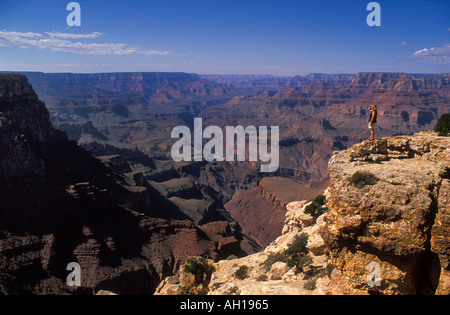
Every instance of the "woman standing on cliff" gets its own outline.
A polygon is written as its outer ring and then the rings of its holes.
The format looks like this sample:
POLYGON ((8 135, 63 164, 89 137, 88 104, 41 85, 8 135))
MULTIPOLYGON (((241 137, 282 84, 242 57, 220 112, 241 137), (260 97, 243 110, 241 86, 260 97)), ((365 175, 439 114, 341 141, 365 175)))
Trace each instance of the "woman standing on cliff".
POLYGON ((375 135, 374 130, 376 128, 377 120, 377 108, 376 104, 371 104, 369 107, 369 111, 371 112, 369 120, 369 124, 368 127, 371 131, 371 135, 369 139, 367 140, 371 141, 374 140, 375 135))

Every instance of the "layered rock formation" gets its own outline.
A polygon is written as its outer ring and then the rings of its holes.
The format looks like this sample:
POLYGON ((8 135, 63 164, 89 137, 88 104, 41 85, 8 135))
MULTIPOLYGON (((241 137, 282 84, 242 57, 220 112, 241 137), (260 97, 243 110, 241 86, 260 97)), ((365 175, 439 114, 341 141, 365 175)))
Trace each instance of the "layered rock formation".
POLYGON ((54 115, 53 121, 81 143, 104 142, 123 148, 138 148, 149 156, 161 159, 170 159, 170 130, 179 124, 192 127, 193 117, 202 117, 205 125, 230 126, 240 125, 269 126, 275 125, 280 127, 280 166, 278 176, 292 177, 305 183, 322 185, 327 178, 326 165, 334 150, 342 150, 366 138, 362 131, 367 131, 368 105, 376 102, 379 107, 379 136, 390 136, 400 134, 410 134, 424 130, 431 130, 438 117, 448 111, 450 92, 449 74, 417 75, 401 73, 368 73, 327 75, 323 74, 280 78, 268 76, 201 76, 183 73, 138 73, 60 74, 26 73, 38 94, 54 115), (91 121, 95 127, 79 124, 91 121))
POLYGON ((449 178, 447 172, 450 165, 450 138, 438 136, 429 132, 424 132, 411 136, 401 136, 358 144, 346 151, 335 154, 329 164, 330 177, 328 206, 329 212, 325 219, 326 224, 320 234, 327 244, 329 256, 333 265, 339 270, 355 293, 409 294, 428 293, 448 294, 449 225, 448 217, 449 205, 448 198, 449 178), (377 263, 381 270, 381 286, 367 287, 367 269, 370 263, 377 263), (356 172, 367 172, 375 176, 375 181, 358 186, 351 179, 356 172))
POLYGON ((162 283, 157 290, 158 294, 176 294, 181 287, 189 286, 202 289, 210 294, 316 294, 321 295, 362 294, 408 295, 417 294, 439 294, 446 295, 450 294, 449 269, 450 228, 449 224, 450 138, 437 136, 434 132, 423 132, 410 136, 400 136, 359 143, 346 150, 334 154, 329 163, 330 182, 325 194, 326 202, 316 218, 307 212, 311 204, 304 201, 288 203, 283 234, 261 252, 241 258, 211 263, 210 272, 203 283, 187 281, 181 269, 178 277, 173 277, 162 283), (306 246, 310 260, 300 268, 287 265, 284 260, 286 249, 291 247, 296 238, 303 234, 308 236, 306 246), (267 264, 269 260, 272 264, 268 271, 267 264))
POLYGON ((285 220, 287 204, 298 199, 312 200, 313 198, 322 193, 325 188, 314 188, 306 187, 297 182, 287 178, 273 177, 267 177, 262 179, 257 187, 236 192, 233 197, 224 207, 240 225, 244 233, 256 239, 261 246, 267 246, 281 234, 285 220))
POLYGON ((181 73, 174 72, 170 73, 147 72, 141 73, 137 72, 131 73, 100 73, 86 74, 60 73, 46 74, 38 72, 26 72, 25 74, 35 88, 37 93, 50 107, 70 105, 85 107, 96 105, 108 105, 121 104, 114 99, 118 97, 124 97, 124 91, 128 98, 127 105, 133 105, 132 100, 150 98, 160 101, 167 101, 171 99, 189 95, 224 95, 233 88, 216 84, 200 78, 197 74, 181 73), (68 100, 72 100, 72 104, 64 102, 68 100))
POLYGON ((158 287, 155 294, 160 295, 174 295, 182 293, 188 289, 192 293, 206 293, 210 295, 232 295, 236 294, 249 295, 300 295, 323 294, 322 287, 318 287, 315 283, 320 283, 329 271, 328 260, 324 253, 325 245, 318 233, 323 224, 324 215, 316 219, 304 213, 306 206, 310 204, 306 201, 288 203, 287 208, 287 213, 282 235, 272 242, 260 252, 241 258, 234 257, 216 262, 208 261, 208 267, 203 280, 198 282, 190 274, 185 272, 182 266, 174 276, 164 279, 158 287), (308 255, 311 259, 299 272, 296 267, 290 267, 284 260, 283 254, 295 242, 299 235, 308 235, 308 240, 306 246, 309 251, 308 255))
POLYGON ((24 75, 0 75, 0 200, 0 287, 3 294, 91 294, 103 289, 122 294, 152 294, 160 279, 172 274, 187 257, 194 254, 206 256, 215 259, 241 252, 238 230, 227 222, 218 222, 216 226, 207 225, 200 227, 187 220, 179 221, 155 218, 154 214, 165 213, 166 217, 176 217, 181 213, 171 213, 169 208, 164 208, 164 196, 160 196, 140 182, 139 172, 131 172, 133 176, 125 176, 95 158, 87 151, 73 141, 69 141, 65 133, 52 127, 48 111, 32 89, 24 75), (71 287, 65 282, 69 272, 66 268, 70 262, 80 263, 81 271, 81 286, 71 287))
MULTIPOLYGON (((375 102, 380 107, 377 137, 411 133, 432 129, 438 116, 449 110, 449 74, 417 75, 398 73, 368 73, 327 75, 323 74, 279 78, 268 76, 204 76, 182 73, 116 73, 94 74, 60 74, 26 73, 39 96, 46 101, 55 126, 67 132, 70 139, 74 140, 120 172, 141 173, 139 180, 147 189, 156 190, 171 200, 171 217, 191 219, 200 224, 226 218, 225 205, 232 200, 233 208, 242 212, 248 199, 256 197, 256 187, 264 175, 260 173, 257 163, 206 162, 174 163, 169 152, 175 140, 171 138, 170 131, 179 124, 192 128, 194 117, 201 117, 205 126, 280 126, 280 160, 278 171, 273 176, 288 177, 315 188, 322 188, 328 181, 327 163, 335 150, 343 150, 369 136, 367 128, 368 113, 367 106, 375 102), (189 189, 173 192, 178 178, 188 178, 193 183, 189 189), (172 191, 167 194, 160 187, 172 191)), ((271 222, 276 222, 262 238, 264 244, 273 240, 282 227, 284 211, 275 211, 276 215, 271 222)), ((261 206, 266 209, 278 209, 276 205, 261 206)), ((260 211, 256 205, 250 212, 260 211)), ((154 214, 165 219, 164 213, 154 214)), ((238 220, 240 224, 246 224, 244 220, 238 220)))
MULTIPOLYGON (((367 126, 366 104, 378 102, 381 131, 376 136, 411 133, 430 128, 441 113, 448 112, 449 88, 448 74, 416 77, 404 74, 366 73, 336 76, 318 75, 280 80, 260 78, 253 83, 260 86, 253 90, 244 81, 245 97, 228 82, 211 83, 195 74, 125 74, 59 75, 29 74, 43 98, 50 102, 55 122, 69 131, 71 136, 101 158, 102 163, 50 125, 48 113, 25 79, 14 76, 2 76, 0 119, 0 180, 2 203, 1 219, 3 247, 2 269, 7 275, 0 277, 8 287, 12 276, 32 292, 64 292, 65 261, 80 258, 85 265, 99 266, 104 277, 90 276, 91 288, 101 288, 104 283, 123 284, 128 277, 140 277, 144 264, 151 275, 148 286, 134 290, 133 285, 122 292, 152 292, 157 280, 177 269, 188 253, 177 246, 186 247, 194 254, 219 258, 230 254, 242 237, 236 225, 211 222, 228 218, 223 208, 232 198, 237 212, 246 209, 253 197, 268 203, 268 215, 262 215, 256 229, 268 222, 277 222, 277 231, 281 231, 285 215, 279 195, 257 187, 262 177, 255 163, 174 163, 168 155, 171 145, 170 130, 179 124, 191 126, 194 117, 203 117, 204 125, 231 126, 280 126, 280 167, 275 176, 289 177, 321 187, 328 179, 327 163, 331 157, 330 172, 338 165, 373 172, 399 168, 409 184, 406 192, 398 191, 398 199, 406 198, 401 209, 393 202, 390 208, 377 207, 371 200, 379 201, 379 196, 359 200, 360 193, 380 186, 385 177, 379 175, 376 184, 360 188, 349 185, 337 188, 338 182, 347 183, 350 170, 330 184, 330 217, 321 233, 336 269, 329 283, 345 283, 345 277, 361 274, 363 264, 374 255, 393 257, 393 266, 411 258, 405 270, 392 271, 388 289, 370 288, 370 293, 445 292, 447 216, 442 208, 446 201, 446 167, 439 171, 440 177, 432 181, 433 164, 431 151, 441 140, 398 138, 361 144, 342 154, 351 156, 349 164, 335 162, 340 154, 333 157, 333 150, 342 150, 366 137, 362 132, 367 126), (378 235, 387 235, 390 225, 404 229, 412 245, 405 250, 402 243, 391 245, 378 235), (360 260, 361 267, 346 267, 345 257, 360 252, 367 251, 360 260), (351 205, 348 223, 338 208, 342 201, 351 205), (177 238, 178 231, 185 240, 196 239, 201 246, 190 248, 177 238), (428 189, 413 188, 420 179, 426 179, 428 189), (423 278, 421 270, 430 266, 431 275, 423 278), (151 247, 163 248, 166 241, 168 250, 143 250, 151 247), (422 209, 420 213, 404 210, 416 206, 422 209), (416 174, 412 171, 423 164, 427 168, 416 174), (31 285, 28 281, 31 273, 38 275, 31 285), (184 219, 195 222, 173 223, 169 221, 184 219), (107 214, 111 216, 105 224, 99 219, 107 214), (77 223, 69 229, 64 228, 70 220, 77 223), (15 268, 22 258, 26 267, 15 268), (358 209, 361 204, 376 210, 358 209), (153 262, 161 254, 162 262, 153 262), (403 275, 407 280, 394 280, 403 275), (136 245, 128 248, 131 239, 136 245)), ((350 283, 346 292, 367 292, 362 279, 350 283)), ((391 179, 392 188, 404 187, 401 180, 391 179)), ((298 216, 288 209, 289 221, 296 222, 298 216)), ((270 237, 262 236, 267 244, 276 237, 272 229, 270 237)), ((445 150, 440 149, 435 161, 441 160, 445 150)), ((258 206, 249 211, 258 215, 258 206)), ((243 213, 238 221, 245 222, 246 217, 243 213)), ((315 232, 314 242, 320 243, 315 232)))
POLYGON ((450 80, 448 74, 418 77, 401 73, 359 73, 352 76, 311 76, 309 83, 279 89, 276 93, 258 94, 247 97, 237 97, 224 104, 205 108, 201 113, 205 125, 212 124, 220 126, 245 125, 280 126, 280 161, 279 176, 291 177, 306 183, 321 185, 328 176, 326 168, 333 151, 345 149, 369 136, 367 128, 368 118, 368 105, 375 103, 378 105, 378 137, 409 134, 432 129, 438 117, 449 110, 450 98, 450 80))

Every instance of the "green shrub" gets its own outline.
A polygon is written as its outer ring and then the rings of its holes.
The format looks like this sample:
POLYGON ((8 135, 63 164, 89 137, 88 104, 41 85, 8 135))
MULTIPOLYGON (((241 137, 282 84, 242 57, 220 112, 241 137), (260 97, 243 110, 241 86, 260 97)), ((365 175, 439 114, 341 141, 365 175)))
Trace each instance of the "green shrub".
POLYGON ((248 277, 248 270, 249 270, 248 266, 243 265, 239 267, 234 274, 235 277, 240 280, 243 280, 248 277))
POLYGON ((320 195, 313 199, 313 200, 309 205, 305 207, 304 213, 309 214, 315 218, 319 217, 324 211, 323 206, 326 202, 326 198, 324 195, 320 195))
POLYGON ((177 294, 178 295, 196 295, 195 291, 191 288, 193 287, 181 286, 180 286, 178 291, 177 294))
POLYGON ((203 257, 189 257, 186 261, 185 265, 184 266, 184 272, 198 276, 203 274, 206 273, 208 266, 206 259, 203 257))
POLYGON ((177 295, 207 295, 208 291, 204 289, 198 290, 192 287, 186 286, 180 286, 179 291, 178 289, 177 295))
POLYGON ((439 118, 437 123, 434 128, 434 131, 438 133, 439 135, 444 136, 448 136, 450 133, 450 113, 445 113, 447 114, 444 114, 439 118))
POLYGON ((304 254, 308 251, 306 247, 307 245, 308 239, 308 235, 306 234, 301 234, 300 236, 296 236, 295 240, 289 246, 286 250, 285 253, 290 257, 300 254, 304 254))
POLYGON ((308 237, 307 234, 302 234, 296 237, 294 241, 290 244, 286 250, 282 252, 269 255, 267 259, 264 264, 268 271, 274 263, 279 261, 284 262, 290 267, 296 267, 297 271, 302 271, 303 266, 311 263, 312 259, 308 255, 308 250, 306 246, 308 241, 308 237))
POLYGON ((308 251, 307 247, 308 238, 308 234, 302 234, 296 237, 293 243, 287 248, 285 252, 288 257, 287 263, 289 267, 296 267, 297 271, 302 271, 304 265, 310 264, 312 259, 307 255, 308 251))
POLYGON ((367 185, 373 185, 379 180, 375 175, 371 173, 366 171, 360 172, 361 171, 357 171, 351 176, 350 181, 355 187, 360 188, 361 188, 367 185))
POLYGON ((305 255, 297 255, 290 258, 287 263, 289 267, 296 267, 296 270, 300 272, 301 271, 303 271, 304 266, 311 264, 312 260, 313 259, 309 256, 305 255))
POLYGON ((331 275, 332 271, 336 268, 335 267, 332 263, 327 263, 325 270, 326 275, 329 277, 331 277, 331 275))
POLYGON ((270 270, 273 264, 280 261, 283 262, 287 262, 287 261, 289 258, 285 252, 280 252, 282 253, 270 253, 268 256, 268 257, 264 263, 265 268, 268 272, 270 270))

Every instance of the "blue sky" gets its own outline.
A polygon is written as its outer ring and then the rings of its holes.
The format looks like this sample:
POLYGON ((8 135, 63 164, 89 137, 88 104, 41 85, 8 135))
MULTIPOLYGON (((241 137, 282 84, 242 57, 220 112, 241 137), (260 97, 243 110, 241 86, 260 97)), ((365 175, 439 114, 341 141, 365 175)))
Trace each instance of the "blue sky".
POLYGON ((81 8, 81 26, 69 27, 66 22, 68 1, 56 0, 1 0, 0 5, 0 70, 16 71, 72 72, 179 71, 206 74, 252 74, 295 75, 315 72, 330 73, 353 73, 369 71, 432 73, 450 72, 450 1, 394 1, 377 1, 381 8, 381 26, 369 27, 366 22, 368 0, 339 1, 267 0, 77 0, 81 8))

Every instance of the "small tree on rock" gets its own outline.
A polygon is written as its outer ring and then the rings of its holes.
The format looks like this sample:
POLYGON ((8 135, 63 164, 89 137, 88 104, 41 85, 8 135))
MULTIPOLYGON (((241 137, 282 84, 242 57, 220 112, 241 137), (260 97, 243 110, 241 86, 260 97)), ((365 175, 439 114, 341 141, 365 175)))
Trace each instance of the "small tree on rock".
POLYGON ((448 136, 450 133, 450 113, 445 113, 447 114, 444 114, 439 118, 437 123, 434 128, 434 131, 438 133, 439 135, 444 136, 448 136))

